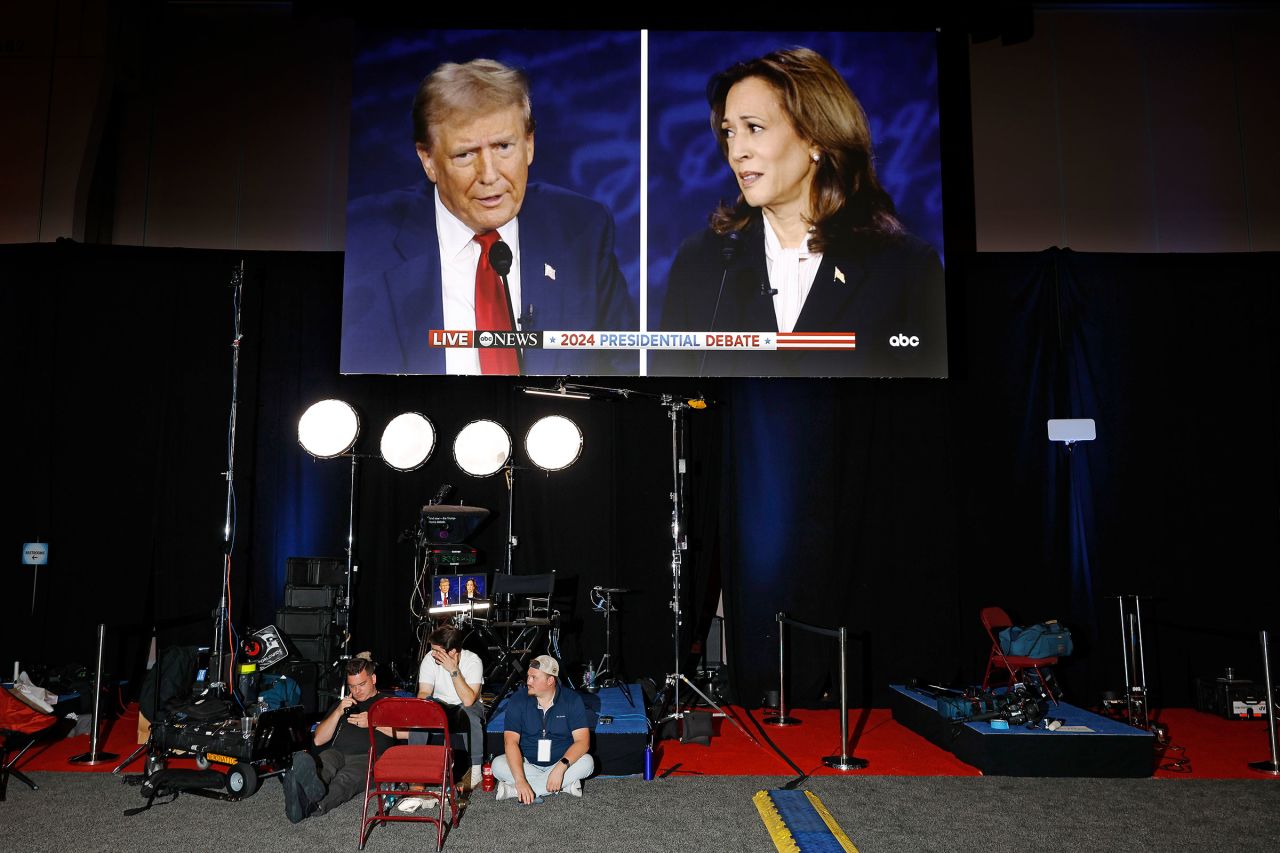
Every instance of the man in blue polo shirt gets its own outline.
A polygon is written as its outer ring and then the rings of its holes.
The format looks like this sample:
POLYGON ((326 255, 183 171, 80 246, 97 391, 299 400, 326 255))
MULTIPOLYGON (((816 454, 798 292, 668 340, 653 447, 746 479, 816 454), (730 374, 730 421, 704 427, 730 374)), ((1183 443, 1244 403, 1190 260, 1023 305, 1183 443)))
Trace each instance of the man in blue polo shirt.
POLYGON ((590 732, 586 710, 581 698, 576 692, 559 689, 559 664, 552 656, 542 655, 531 660, 526 679, 527 692, 513 694, 505 710, 504 754, 494 760, 492 769, 498 784, 496 799, 517 798, 522 805, 541 802, 544 795, 565 792, 581 797, 581 781, 594 771, 594 761, 588 753, 590 732))

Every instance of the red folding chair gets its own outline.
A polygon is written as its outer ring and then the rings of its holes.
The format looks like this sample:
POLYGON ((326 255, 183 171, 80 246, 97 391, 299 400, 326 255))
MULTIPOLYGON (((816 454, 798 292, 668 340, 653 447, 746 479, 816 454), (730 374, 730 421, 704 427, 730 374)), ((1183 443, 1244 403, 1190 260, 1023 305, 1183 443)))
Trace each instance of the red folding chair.
POLYGON ((1057 664, 1058 657, 1036 658, 1032 657, 1008 655, 1003 652, 998 637, 1000 631, 1013 625, 1012 621, 1001 607, 986 607, 981 610, 980 617, 992 643, 991 649, 982 686, 984 690, 989 688, 993 672, 1003 668, 1009 676, 1008 684, 1010 687, 1019 680, 1024 669, 1034 671, 1045 691, 1056 705, 1058 701, 1040 668, 1057 664))
POLYGON ((0 687, 0 803, 6 799, 8 779, 12 776, 36 791, 40 787, 21 771, 17 769, 17 765, 27 751, 38 742, 52 734, 53 728, 58 722, 57 718, 36 710, 11 694, 6 688, 0 687))
POLYGON ((393 821, 426 821, 436 824, 437 834, 436 851, 441 850, 446 832, 446 802, 451 810, 449 824, 456 828, 459 812, 452 775, 453 757, 447 717, 440 703, 414 698, 389 697, 378 700, 369 709, 370 754, 358 849, 363 849, 369 833, 375 823, 393 821), (380 727, 435 730, 442 732, 442 745, 396 744, 377 757, 373 734, 380 727), (388 811, 386 803, 389 796, 403 796, 405 791, 397 787, 410 784, 425 785, 426 791, 415 796, 436 796, 439 807, 428 814, 425 810, 410 814, 393 814, 388 811), (370 800, 375 801, 375 812, 370 814, 370 800))

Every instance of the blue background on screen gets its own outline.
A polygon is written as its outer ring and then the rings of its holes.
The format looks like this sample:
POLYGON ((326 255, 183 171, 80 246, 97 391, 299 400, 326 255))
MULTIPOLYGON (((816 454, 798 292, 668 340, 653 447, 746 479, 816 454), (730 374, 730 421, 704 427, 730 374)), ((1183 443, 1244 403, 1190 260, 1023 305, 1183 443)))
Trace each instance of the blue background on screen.
POLYGON ((707 225, 707 217, 721 200, 732 203, 738 193, 732 173, 719 151, 710 124, 705 92, 709 77, 733 64, 783 48, 803 45, 820 53, 843 75, 869 116, 879 181, 892 197, 905 227, 943 254, 941 167, 938 114, 936 34, 932 33, 802 33, 651 32, 649 39, 649 266, 648 270, 649 328, 656 328, 665 294, 667 274, 681 241, 707 225))
POLYGON ((639 299, 640 132, 640 39, 638 31, 597 32, 432 30, 413 33, 362 33, 354 58, 348 196, 349 200, 427 181, 413 147, 411 105, 421 79, 442 62, 489 58, 524 70, 529 78, 536 129, 534 158, 529 180, 554 184, 596 199, 612 213, 616 226, 615 252, 633 298, 639 299))

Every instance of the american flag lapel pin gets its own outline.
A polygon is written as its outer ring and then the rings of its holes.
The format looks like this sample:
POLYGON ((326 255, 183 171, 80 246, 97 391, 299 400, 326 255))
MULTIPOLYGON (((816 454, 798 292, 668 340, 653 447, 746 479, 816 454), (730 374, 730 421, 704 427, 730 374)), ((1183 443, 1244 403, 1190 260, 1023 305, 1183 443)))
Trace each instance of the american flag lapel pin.
POLYGON ((544 275, 548 278, 552 280, 556 279, 556 269, 549 264, 544 263, 544 275))
POLYGON ((841 283, 846 283, 845 276, 839 267, 834 267, 834 280, 835 280, 841 283))

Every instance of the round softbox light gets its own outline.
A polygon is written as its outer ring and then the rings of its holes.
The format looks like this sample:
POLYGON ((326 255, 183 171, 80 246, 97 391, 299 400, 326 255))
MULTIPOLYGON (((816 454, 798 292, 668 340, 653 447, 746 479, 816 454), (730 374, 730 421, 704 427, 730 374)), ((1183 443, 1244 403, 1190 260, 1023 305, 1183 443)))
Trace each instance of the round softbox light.
POLYGON ((380 447, 382 456, 387 465, 394 469, 405 472, 412 471, 422 466, 429 458, 434 448, 436 437, 435 429, 429 419, 417 412, 405 412, 392 419, 383 431, 380 447))
POLYGON ((354 408, 343 400, 327 399, 315 403, 304 412, 298 423, 298 440, 302 447, 313 456, 324 459, 337 457, 349 451, 356 441, 360 428, 360 420, 354 408))
POLYGON ((467 424, 459 433, 454 442, 453 453, 456 464, 466 473, 475 477, 488 477, 503 469, 511 454, 511 442, 509 434, 502 426, 491 420, 476 420, 467 424))
POLYGON ((580 428, 571 420, 561 415, 551 415, 542 418, 533 424, 527 433, 525 439, 525 449, 530 460, 540 468, 549 471, 559 471, 567 468, 576 462, 582 452, 583 438, 580 428))

